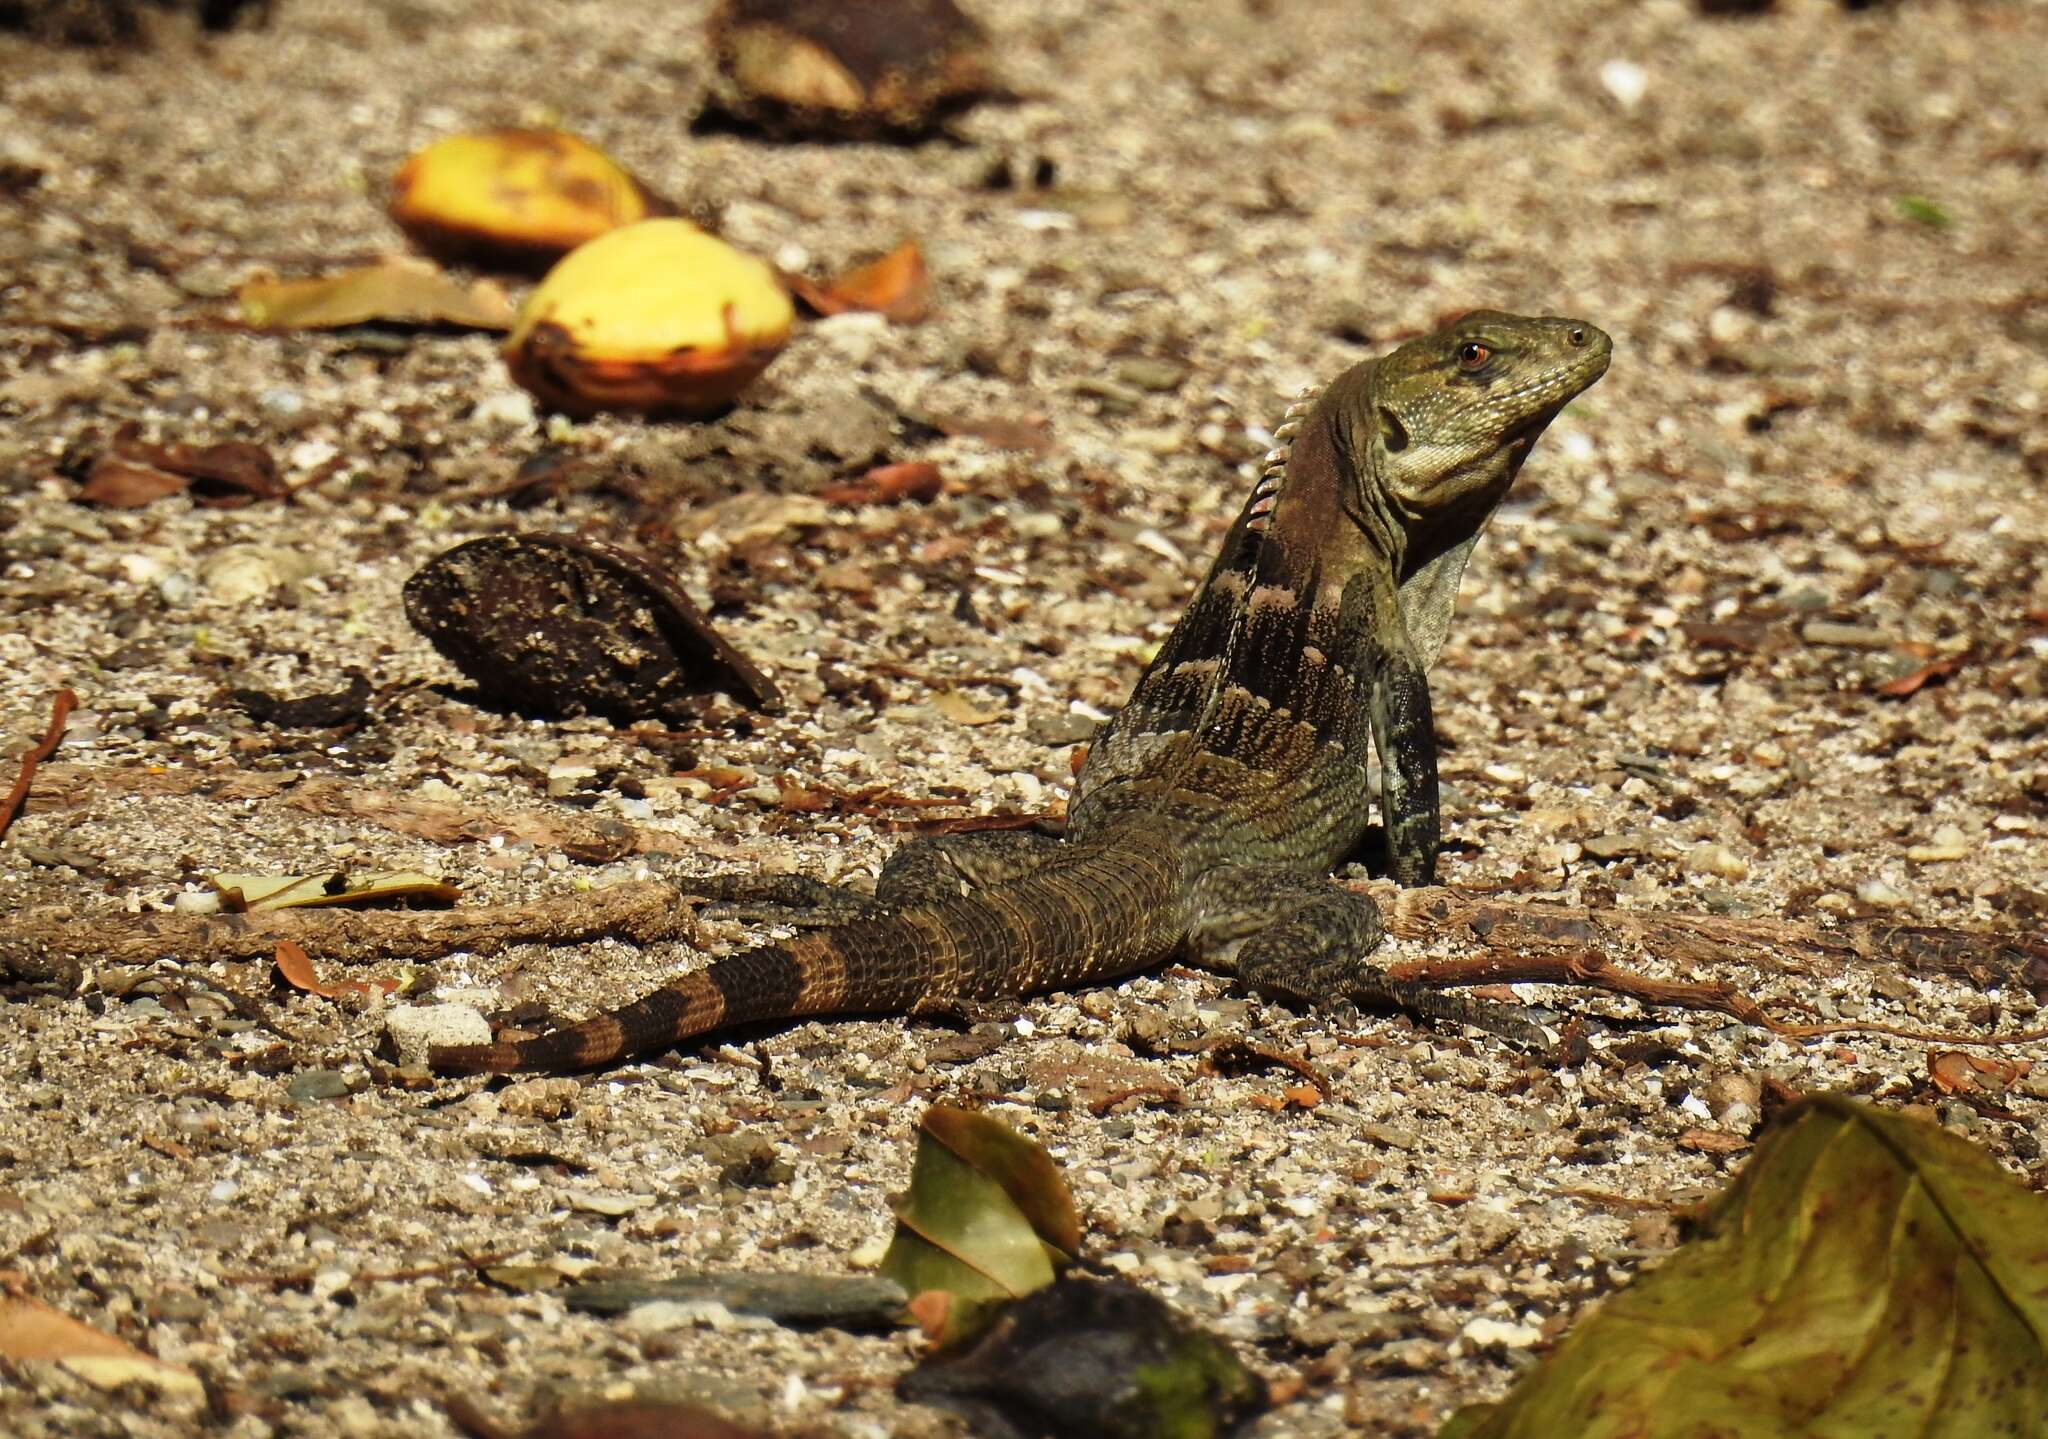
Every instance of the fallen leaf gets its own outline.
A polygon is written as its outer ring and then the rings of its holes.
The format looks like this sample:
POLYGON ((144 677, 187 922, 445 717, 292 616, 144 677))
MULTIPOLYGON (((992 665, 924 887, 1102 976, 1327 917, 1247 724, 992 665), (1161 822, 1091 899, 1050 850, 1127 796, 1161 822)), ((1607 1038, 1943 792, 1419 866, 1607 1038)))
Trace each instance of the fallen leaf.
POLYGON ((2031 1062, 2010 1060, 1958 1051, 1943 1051, 1930 1054, 1928 1064, 1931 1081, 1944 1093, 1959 1095, 2001 1094, 2031 1070, 2031 1062))
POLYGON ((928 421, 948 436, 978 438, 1000 449, 1045 454, 1055 446, 1049 419, 1041 415, 1012 418, 998 417, 970 418, 932 415, 928 421))
POLYGON ((455 1397, 442 1401, 447 1418, 470 1439, 770 1439, 763 1431, 738 1426, 710 1411, 689 1403, 643 1400, 624 1400, 564 1409, 517 1430, 498 1423, 466 1399, 455 1397))
POLYGON ((112 508, 136 508, 190 488, 197 503, 213 508, 233 508, 286 494, 274 460, 260 445, 236 440, 203 446, 183 443, 157 444, 143 441, 132 423, 118 430, 107 451, 93 459, 77 499, 112 508))
POLYGON ((1080 1243, 1079 1221, 1071 1195, 1053 1162, 1043 1149, 987 1115, 933 1104, 922 1116, 909 1190, 897 1210, 896 1232, 878 1270, 914 1297, 936 1289, 952 1297, 943 1311, 941 1342, 956 1343, 978 1328, 990 1304, 1041 1289, 1073 1261, 1080 1243))
POLYGON ((820 284, 799 276, 784 275, 784 283, 818 314, 827 316, 853 311, 879 312, 894 323, 913 324, 930 314, 930 279, 918 244, 908 240, 887 255, 820 284))
POLYGON ((676 582, 671 568, 634 551, 592 540, 538 533, 493 535, 467 541, 435 556, 406 582, 403 600, 408 621, 493 701, 533 715, 599 714, 627 722, 648 718, 685 723, 699 712, 703 693, 722 690, 759 709, 780 708, 779 692, 748 658, 722 638, 676 582))
POLYGON ((937 465, 926 462, 903 462, 876 467, 852 481, 826 486, 817 492, 819 498, 829 503, 851 505, 892 503, 903 500, 929 501, 938 497, 943 488, 943 476, 937 465))
POLYGON ((290 940, 283 940, 278 943, 274 957, 275 970, 288 984, 304 992, 330 999, 343 996, 366 996, 374 992, 394 994, 400 987, 399 980, 383 977, 368 981, 344 981, 324 983, 318 980, 310 958, 301 946, 290 940))
POLYGON ((183 492, 191 483, 189 478, 152 467, 107 456, 94 461, 77 498, 82 501, 111 508, 139 508, 162 498, 183 492))
POLYGON ((1887 1434, 1935 1439, 2038 1433, 2048 1396, 2048 1198, 2025 1189, 1979 1149, 1935 1126, 1835 1095, 1805 1100, 1768 1132, 1737 1180, 1710 1206, 1700 1235, 1591 1312, 1498 1404, 1461 1410, 1438 1439, 1696 1439, 1709 1432, 1755 1439, 1816 1439, 1887 1434))
POLYGON ((435 876, 408 872, 381 872, 353 879, 338 871, 305 875, 218 874, 207 877, 230 912, 367 903, 398 898, 425 898, 451 903, 460 898, 460 889, 435 876))
POLYGON ((446 327, 491 331, 509 331, 516 315, 502 287, 483 279, 465 287, 432 264, 409 258, 393 258, 371 266, 316 278, 288 281, 258 279, 245 282, 237 293, 244 321, 251 327, 273 329, 325 329, 367 324, 446 327))
POLYGON ((10 1286, 9 1292, 0 1295, 0 1357, 17 1364, 53 1362, 97 1388, 110 1390, 133 1383, 190 1400, 204 1398, 202 1382, 189 1370, 160 1361, 113 1336, 101 1332, 10 1286))
POLYGON ((1951 677, 1962 668, 1968 656, 1950 656, 1924 665, 1908 673, 1876 686, 1876 693, 1889 699, 1910 697, 1924 687, 1951 677))

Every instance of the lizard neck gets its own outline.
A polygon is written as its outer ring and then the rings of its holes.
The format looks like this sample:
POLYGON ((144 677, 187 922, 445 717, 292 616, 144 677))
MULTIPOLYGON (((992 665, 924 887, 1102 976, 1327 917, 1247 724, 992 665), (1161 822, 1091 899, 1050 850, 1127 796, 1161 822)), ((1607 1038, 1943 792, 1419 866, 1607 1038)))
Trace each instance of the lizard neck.
POLYGON ((1288 585, 1309 605, 1342 606, 1344 591, 1361 576, 1385 576, 1397 582, 1406 564, 1411 525, 1372 473, 1372 451, 1347 421, 1359 408, 1372 376, 1370 364, 1346 372, 1325 391, 1293 437, 1255 565, 1261 583, 1288 585))

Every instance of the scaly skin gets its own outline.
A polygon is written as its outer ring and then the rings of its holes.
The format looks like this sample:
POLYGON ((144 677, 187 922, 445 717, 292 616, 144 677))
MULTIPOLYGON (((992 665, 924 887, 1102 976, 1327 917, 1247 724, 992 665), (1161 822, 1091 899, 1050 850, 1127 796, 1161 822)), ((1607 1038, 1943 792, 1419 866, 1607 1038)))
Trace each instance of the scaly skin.
POLYGON ((1430 1016, 1483 1022, 1481 1008, 1385 979, 1365 958, 1383 936, 1372 902, 1331 882, 1329 872, 1362 844, 1374 806, 1367 755, 1381 757, 1378 796, 1392 876, 1407 886, 1432 882, 1439 839, 1435 746, 1426 671, 1443 645, 1462 571, 1481 530, 1550 419, 1606 372, 1611 341, 1584 321, 1479 312, 1350 370, 1289 412, 1276 449, 1194 598, 1120 713, 1101 730, 1078 779, 1064 841, 1005 833, 912 842, 889 860, 872 901, 790 877, 728 877, 706 885, 713 896, 806 904, 828 926, 714 962, 615 1011, 524 1041, 435 1049, 429 1062, 446 1073, 577 1070, 615 1062, 738 1023, 836 1013, 958 1010, 1035 991, 1100 983, 1179 954, 1263 991, 1308 1004, 1393 1003, 1430 1016))

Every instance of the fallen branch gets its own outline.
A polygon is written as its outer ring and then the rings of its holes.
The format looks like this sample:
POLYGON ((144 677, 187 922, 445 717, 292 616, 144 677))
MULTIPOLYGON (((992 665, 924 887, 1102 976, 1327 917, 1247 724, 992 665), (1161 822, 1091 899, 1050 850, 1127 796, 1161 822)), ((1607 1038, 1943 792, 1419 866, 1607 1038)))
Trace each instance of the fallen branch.
POLYGON ((1472 896, 1447 888, 1406 890, 1382 901, 1389 932, 1399 938, 1428 940, 1444 937, 1479 943, 1490 952, 1478 956, 1390 963, 1389 977, 1443 989, 1523 981, 1575 985, 1628 996, 1647 1004, 1724 1013, 1791 1039, 1872 1033, 1927 1043, 1975 1046, 2033 1043, 2048 1039, 2048 1028, 1995 1035, 1924 1030, 1875 1022, 1798 1023, 1777 1018, 1730 984, 1662 981, 1620 967, 1606 950, 1631 947, 1669 961, 1706 970, 1735 959, 1780 972, 1810 971, 1819 963, 1838 973, 1850 958, 1985 980, 2023 980, 2027 967, 2048 961, 2048 942, 2028 937, 1864 920, 1831 931, 1806 922, 1615 909, 1592 909, 1472 896))
POLYGON ((693 909, 673 886, 642 880, 525 904, 433 911, 352 911, 340 908, 293 909, 217 915, 152 914, 79 917, 70 909, 44 908, 15 915, 0 939, 0 973, 22 981, 75 985, 85 965, 136 965, 170 957, 186 964, 272 957, 279 942, 292 941, 328 963, 358 963, 400 958, 433 959, 458 951, 488 955, 516 943, 574 944, 609 936, 640 945, 695 935, 693 909))
POLYGON ((1389 891, 1382 886, 1354 886, 1373 890, 1391 934, 1398 939, 1431 940, 1447 937, 1518 952, 1639 951, 1698 971, 1737 961, 1782 974, 1838 974, 1856 962, 1892 964, 1910 973, 1961 976, 1983 986, 2024 980, 2028 965, 2048 964, 2048 938, 1861 919, 1830 928, 1807 921, 1613 908, 1592 908, 1506 898, 1442 887, 1389 891))
POLYGON ((54 696, 49 723, 41 740, 23 756, 16 781, 5 800, 0 802, 0 839, 4 837, 28 797, 38 767, 53 754, 62 740, 66 722, 76 705, 76 695, 70 688, 62 688, 54 696))

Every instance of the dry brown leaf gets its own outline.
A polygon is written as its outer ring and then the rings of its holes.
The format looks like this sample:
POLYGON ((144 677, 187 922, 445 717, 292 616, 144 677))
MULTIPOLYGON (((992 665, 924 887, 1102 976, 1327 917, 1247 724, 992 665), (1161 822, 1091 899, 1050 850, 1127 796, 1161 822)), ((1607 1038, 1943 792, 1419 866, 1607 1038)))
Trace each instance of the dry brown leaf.
POLYGON ((1944 680, 1958 672, 1965 662, 1966 656, 1952 656, 1931 662, 1901 676, 1877 686, 1877 693, 1888 698, 1907 698, 1927 685, 1944 680))
POLYGON ((1950 1050, 1930 1053, 1928 1063, 1930 1078, 1937 1088, 1951 1095, 2002 1093, 2030 1071, 2031 1063, 1950 1050))
POLYGON ((275 329, 322 329, 373 323, 446 326, 489 331, 510 330, 515 311, 501 287, 486 280, 465 287, 431 264, 412 259, 390 259, 369 267, 316 278, 291 281, 260 279, 246 282, 237 293, 244 321, 253 327, 275 329))
POLYGON ((106 451, 94 459, 77 499, 114 508, 136 508, 190 488, 197 503, 213 508, 235 508, 260 499, 278 498, 286 493, 273 458, 259 445, 238 440, 202 446, 185 443, 155 444, 142 440, 135 425, 123 425, 106 451))
POLYGON ((853 311, 879 312, 894 323, 911 324, 926 318, 930 312, 930 279, 918 244, 908 240, 891 253, 820 284, 799 276, 784 275, 786 285, 816 313, 827 316, 853 311))
POLYGON ((0 1357, 12 1363, 54 1362, 96 1388, 111 1389, 130 1384, 140 1384, 161 1392, 191 1399, 203 1398, 203 1387, 192 1371, 163 1362, 111 1335, 98 1331, 11 1286, 0 1298, 0 1357))
POLYGON ((978 438, 999 449, 1044 454, 1055 446, 1050 421, 1044 416, 964 418, 932 414, 930 422, 948 436, 965 436, 978 438))
POLYGON ((930 501, 942 492, 943 476, 938 466, 928 462, 902 462, 873 468, 854 480, 827 486, 817 492, 819 498, 831 503, 852 505, 892 503, 903 500, 930 501))
POLYGON ((565 1409, 517 1430, 497 1422, 465 1398, 456 1397, 443 1401, 448 1419, 470 1439, 771 1439, 761 1431, 739 1426, 702 1407, 687 1403, 633 1399, 565 1409))
POLYGON ((302 991, 330 999, 343 996, 366 996, 372 992, 395 993, 400 986, 396 979, 384 977, 368 981, 343 981, 324 983, 318 979, 310 958, 302 947, 290 940, 279 941, 274 957, 275 970, 285 982, 302 991))

